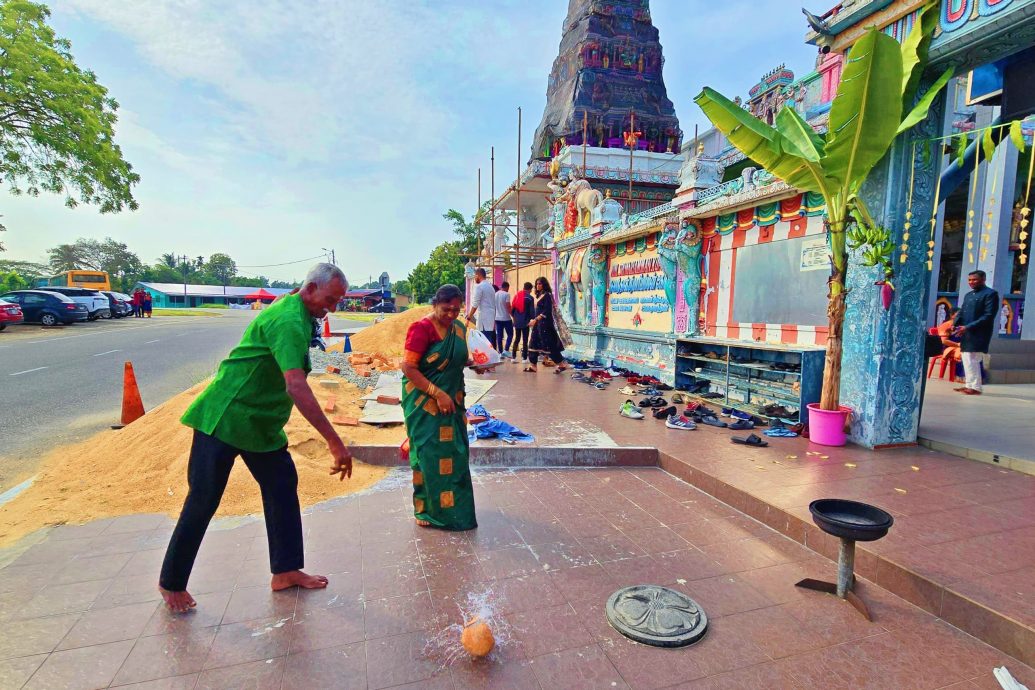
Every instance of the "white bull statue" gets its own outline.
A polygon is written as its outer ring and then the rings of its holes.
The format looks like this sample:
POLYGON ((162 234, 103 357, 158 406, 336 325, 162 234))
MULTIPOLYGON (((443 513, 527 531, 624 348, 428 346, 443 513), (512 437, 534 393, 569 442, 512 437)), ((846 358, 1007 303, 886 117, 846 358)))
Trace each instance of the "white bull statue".
POLYGON ((595 215, 598 218, 604 202, 604 195, 598 190, 593 189, 585 179, 577 179, 568 184, 567 192, 574 201, 578 215, 577 226, 589 228, 595 215))

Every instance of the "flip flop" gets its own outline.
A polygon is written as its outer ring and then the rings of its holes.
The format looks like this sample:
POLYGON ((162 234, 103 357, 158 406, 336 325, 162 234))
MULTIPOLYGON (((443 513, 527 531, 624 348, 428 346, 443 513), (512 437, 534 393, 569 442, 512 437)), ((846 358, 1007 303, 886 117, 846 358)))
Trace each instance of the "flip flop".
POLYGON ((537 369, 530 367, 525 367, 522 372, 532 373, 536 373, 537 369))
POLYGON ((790 438, 794 438, 798 436, 798 434, 786 428, 771 428, 763 432, 764 435, 769 437, 790 438))
POLYGON ((745 438, 736 436, 731 437, 731 442, 738 444, 759 447, 767 447, 768 443, 756 435, 755 434, 751 434, 745 438))

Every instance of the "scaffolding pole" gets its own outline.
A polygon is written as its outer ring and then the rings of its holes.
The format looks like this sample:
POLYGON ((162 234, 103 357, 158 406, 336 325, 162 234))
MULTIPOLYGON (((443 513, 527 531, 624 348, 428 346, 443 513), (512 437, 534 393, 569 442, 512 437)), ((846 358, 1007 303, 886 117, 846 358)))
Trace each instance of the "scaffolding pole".
POLYGON ((490 192, 491 196, 490 211, 491 233, 490 235, 493 245, 495 245, 495 234, 496 228, 495 224, 496 218, 496 202, 494 182, 495 178, 495 166, 494 145, 490 149, 491 172, 490 170, 490 192))
POLYGON ((522 111, 520 105, 517 110, 518 116, 517 149, 517 156, 516 160, 517 170, 517 176, 515 184, 516 188, 516 205, 517 207, 515 237, 515 265, 516 269, 515 282, 520 285, 521 254, 520 251, 520 236, 522 221, 521 192, 521 171, 522 111))

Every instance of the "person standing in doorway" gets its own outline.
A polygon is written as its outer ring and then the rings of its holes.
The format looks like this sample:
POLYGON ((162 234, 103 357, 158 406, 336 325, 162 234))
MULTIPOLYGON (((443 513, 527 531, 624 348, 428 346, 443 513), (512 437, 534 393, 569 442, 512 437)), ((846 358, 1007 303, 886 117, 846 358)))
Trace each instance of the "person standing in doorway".
POLYGON ((512 314, 511 296, 509 292, 510 287, 509 282, 504 281, 495 295, 495 327, 497 347, 502 357, 511 357, 510 351, 514 337, 512 314))
POLYGON ((983 386, 982 375, 982 365, 986 361, 1000 302, 998 293, 986 285, 986 273, 980 270, 976 270, 968 274, 968 284, 972 291, 965 296, 963 303, 955 317, 953 334, 960 339, 960 351, 965 374, 965 386, 954 390, 967 395, 981 395, 983 386))
POLYGON ((485 268, 476 268, 475 273, 475 286, 472 297, 472 304, 466 318, 467 322, 475 322, 478 330, 482 332, 492 345, 496 348, 495 327, 495 291, 492 285, 487 279, 485 268))
POLYGON ((529 282, 524 282, 522 290, 518 291, 513 300, 511 312, 513 321, 514 334, 512 355, 516 363, 518 348, 520 343, 522 355, 522 362, 528 362, 528 345, 530 321, 534 315, 534 302, 531 294, 534 286, 529 282))

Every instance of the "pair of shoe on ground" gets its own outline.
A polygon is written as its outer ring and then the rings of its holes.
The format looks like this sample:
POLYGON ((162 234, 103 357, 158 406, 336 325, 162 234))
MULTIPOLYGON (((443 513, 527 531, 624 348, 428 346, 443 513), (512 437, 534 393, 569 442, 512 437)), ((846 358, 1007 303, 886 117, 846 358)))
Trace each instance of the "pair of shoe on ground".
MULTIPOLYGON (((652 415, 657 419, 666 419, 666 427, 685 430, 691 430, 696 428, 696 424, 691 420, 684 416, 679 415, 677 409, 673 406, 659 407, 652 411, 652 415)), ((645 415, 631 399, 626 401, 619 407, 619 414, 624 417, 632 419, 644 419, 645 415)))

